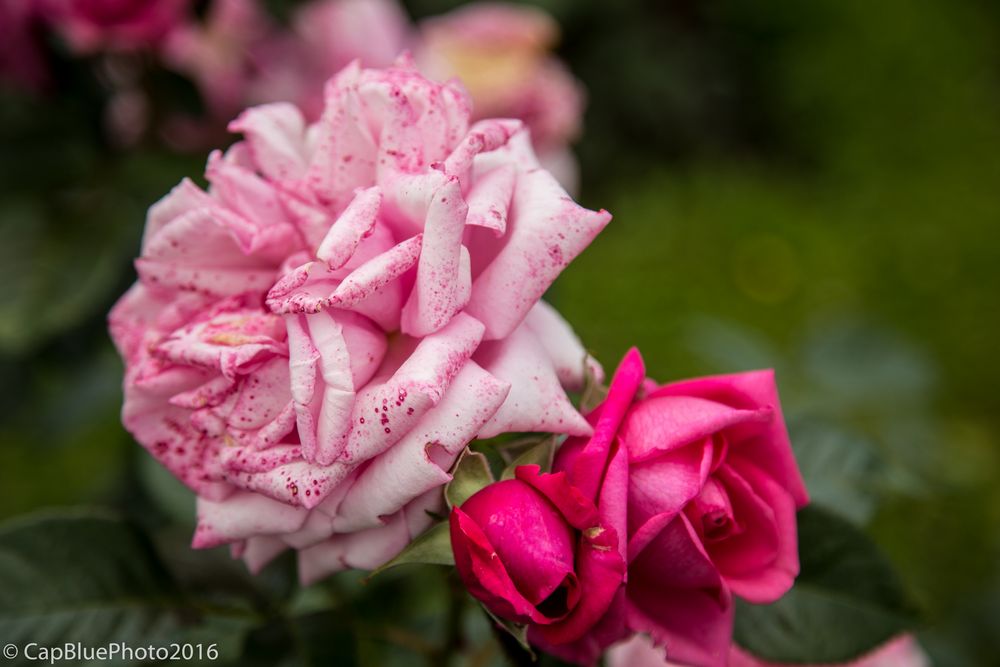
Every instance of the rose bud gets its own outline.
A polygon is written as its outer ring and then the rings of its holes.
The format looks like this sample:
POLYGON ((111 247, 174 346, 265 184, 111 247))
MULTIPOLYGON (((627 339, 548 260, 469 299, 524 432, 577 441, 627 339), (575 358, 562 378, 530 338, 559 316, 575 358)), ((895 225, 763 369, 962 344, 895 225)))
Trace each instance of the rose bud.
POLYGON ((624 562, 617 550, 617 532, 600 518, 597 506, 570 483, 565 473, 542 474, 537 466, 520 466, 516 471, 516 478, 489 485, 471 497, 461 506, 453 509, 450 521, 452 544, 459 573, 470 592, 498 617, 522 624, 556 625, 562 623, 563 628, 580 625, 572 620, 576 612, 592 606, 581 601, 586 593, 608 602, 624 581, 624 562))
POLYGON ((635 354, 630 363, 624 363, 613 378, 607 400, 587 417, 594 430, 593 438, 573 438, 564 444, 556 457, 553 474, 540 474, 537 466, 520 466, 515 479, 490 485, 453 510, 451 518, 452 545, 458 570, 468 590, 499 618, 530 624, 529 641, 562 658, 583 664, 594 662, 605 648, 625 635, 625 529, 627 480, 627 457, 614 436, 643 378, 641 363, 635 354))
POLYGON ((457 566, 470 591, 497 616, 520 623, 550 623, 564 616, 579 600, 579 582, 574 569, 574 529, 554 504, 532 486, 520 479, 511 479, 487 486, 452 513, 451 526, 457 566))

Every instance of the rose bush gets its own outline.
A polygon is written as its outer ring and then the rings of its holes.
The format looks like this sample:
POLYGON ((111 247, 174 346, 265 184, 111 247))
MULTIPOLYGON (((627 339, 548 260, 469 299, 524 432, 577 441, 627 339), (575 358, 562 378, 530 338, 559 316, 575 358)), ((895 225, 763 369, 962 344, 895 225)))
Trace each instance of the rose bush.
POLYGON ((646 379, 640 354, 634 350, 627 355, 613 378, 608 397, 588 418, 594 429, 593 436, 569 438, 557 453, 551 475, 520 467, 516 483, 503 482, 487 487, 451 513, 452 544, 457 567, 470 592, 499 617, 530 625, 529 639, 543 648, 575 663, 592 663, 606 647, 633 632, 649 633, 673 660, 698 665, 724 665, 732 638, 732 592, 754 602, 774 601, 790 588, 798 570, 795 512, 808 499, 791 451, 771 371, 704 378, 659 386, 646 379))
POLYGON ((606 225, 611 216, 577 206, 535 159, 528 136, 518 121, 483 121, 469 128, 469 100, 459 84, 434 84, 404 62, 385 70, 345 69, 328 84, 322 117, 309 125, 295 106, 280 103, 249 109, 230 125, 245 139, 209 158, 207 193, 186 179, 150 210, 137 269, 139 280, 110 313, 110 329, 126 365, 123 423, 146 449, 199 496, 196 548, 229 543, 255 570, 287 547, 298 549, 301 575, 307 581, 344 567, 374 567, 395 554, 430 521, 424 509, 436 504, 452 461, 469 440, 510 431, 536 431, 588 435, 591 427, 573 408, 562 387, 582 384, 584 351, 563 319, 538 299, 558 274, 606 225))

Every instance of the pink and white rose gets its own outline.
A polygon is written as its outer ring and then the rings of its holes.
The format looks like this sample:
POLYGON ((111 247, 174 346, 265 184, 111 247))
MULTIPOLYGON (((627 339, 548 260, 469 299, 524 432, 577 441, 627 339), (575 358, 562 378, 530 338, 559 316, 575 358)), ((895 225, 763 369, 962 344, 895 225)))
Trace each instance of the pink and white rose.
POLYGON ((307 582, 344 567, 372 568, 391 557, 427 525, 454 458, 469 440, 515 430, 589 435, 591 426, 573 408, 562 387, 582 384, 585 353, 569 327, 540 297, 565 266, 602 230, 611 216, 579 207, 537 162, 520 122, 487 120, 469 127, 469 99, 459 84, 432 84, 405 61, 382 71, 349 66, 327 84, 324 114, 311 125, 291 103, 250 108, 231 124, 245 139, 208 159, 208 192, 186 180, 150 209, 137 270, 140 279, 112 310, 109 327, 126 364, 124 424, 142 445, 199 496, 195 548, 227 544, 255 570, 286 548, 298 549, 301 575, 307 582))

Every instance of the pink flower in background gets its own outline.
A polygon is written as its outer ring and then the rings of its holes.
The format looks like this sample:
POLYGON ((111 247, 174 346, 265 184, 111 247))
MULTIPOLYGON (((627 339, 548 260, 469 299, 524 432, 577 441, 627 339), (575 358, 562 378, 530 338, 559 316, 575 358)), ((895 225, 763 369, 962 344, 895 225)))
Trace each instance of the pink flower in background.
POLYGON ((246 106, 272 102, 290 102, 297 105, 309 123, 318 118, 324 106, 323 87, 328 79, 356 59, 364 67, 387 67, 405 50, 409 27, 408 20, 400 7, 391 0, 320 0, 300 5, 292 15, 288 29, 279 25, 258 0, 213 0, 203 21, 187 23, 172 32, 162 48, 163 59, 168 67, 191 78, 197 86, 207 107, 208 119, 189 117, 172 118, 167 129, 170 140, 181 148, 188 150, 211 144, 218 138, 213 130, 219 121, 228 120, 246 106))
POLYGON ((189 8, 190 0, 41 0, 49 19, 63 35, 73 49, 85 54, 100 50, 128 51, 155 47, 171 30, 183 21, 189 8))
POLYGON ((37 33, 40 16, 36 0, 4 0, 0 5, 0 83, 8 82, 20 88, 37 91, 43 88, 48 81, 48 71, 37 33))
POLYGON ((444 15, 425 20, 419 26, 415 55, 423 72, 439 80, 457 76, 470 89, 478 117, 508 117, 522 119, 530 129, 535 147, 543 162, 565 183, 575 183, 575 164, 566 147, 579 134, 584 100, 583 89, 561 62, 550 54, 559 36, 558 26, 551 16, 537 8, 509 3, 481 2, 470 4, 444 15))
POLYGON ((290 103, 251 108, 230 125, 245 139, 209 158, 207 193, 186 180, 150 209, 137 270, 140 279, 110 313, 110 330, 126 363, 124 423, 142 445, 199 496, 196 548, 228 543, 256 570, 285 548, 299 549, 301 577, 308 582, 345 567, 372 568, 394 555, 431 520, 423 510, 436 505, 453 460, 469 440, 515 430, 589 435, 590 427, 571 405, 562 387, 581 384, 585 353, 565 322, 539 299, 558 274, 607 223, 610 215, 579 208, 536 162, 526 133, 516 121, 483 121, 469 128, 469 101, 461 86, 432 84, 406 62, 387 70, 364 70, 353 64, 328 83, 323 116, 312 124, 290 103))
MULTIPOLYGON (((930 667, 930 661, 913 636, 908 634, 898 636, 866 655, 846 663, 840 663, 840 667, 930 667)), ((647 636, 637 635, 629 640, 615 646, 608 651, 606 662, 608 667, 683 667, 679 664, 667 661, 664 657, 664 650, 654 646, 647 636)), ((733 645, 729 655, 728 667, 793 667, 793 663, 770 663, 759 660, 748 655, 733 645)), ((797 667, 808 667, 797 663, 797 667)))
POLYGON ((390 65, 406 49, 410 36, 410 23, 401 7, 393 0, 317 0, 300 6, 293 15, 289 32, 275 32, 259 49, 259 73, 248 89, 248 100, 254 103, 288 101, 295 103, 309 119, 316 119, 323 108, 322 85, 330 76, 356 59, 365 67, 384 67, 390 65))
POLYGON ((558 451, 551 475, 538 475, 536 468, 519 467, 516 480, 489 485, 452 513, 451 526, 456 565, 470 592, 501 618, 528 624, 530 641, 567 661, 591 665, 607 647, 634 632, 649 633, 677 661, 697 665, 726 665, 732 633, 732 592, 754 602, 772 602, 790 588, 798 570, 795 510, 808 500, 792 454, 771 372, 755 372, 685 381, 659 387, 646 379, 639 352, 629 351, 611 382, 608 398, 588 417, 594 435, 569 438, 558 451))
POLYGON ((246 106, 247 88, 257 74, 255 52, 259 46, 277 27, 257 0, 212 0, 205 17, 200 23, 188 22, 173 31, 163 45, 162 58, 168 67, 191 78, 198 87, 208 111, 213 116, 229 119, 246 106))
MULTIPOLYGON (((205 100, 210 119, 227 118, 250 103, 290 102, 299 107, 309 122, 317 119, 323 107, 322 83, 354 59, 366 67, 387 67, 405 50, 412 50, 422 72, 441 82, 458 77, 471 93, 475 119, 502 117, 520 119, 528 126, 539 160, 567 187, 573 188, 576 180, 576 163, 567 147, 580 131, 584 94, 581 86, 550 52, 558 37, 558 25, 540 9, 505 3, 474 3, 414 27, 396 0, 316 0, 302 4, 293 12, 288 29, 270 20, 259 0, 213 0, 204 21, 187 23, 172 31, 162 50, 167 66, 193 79, 205 100)), ((192 147, 211 137, 211 124, 190 119, 175 119, 170 132, 178 145, 192 147)))

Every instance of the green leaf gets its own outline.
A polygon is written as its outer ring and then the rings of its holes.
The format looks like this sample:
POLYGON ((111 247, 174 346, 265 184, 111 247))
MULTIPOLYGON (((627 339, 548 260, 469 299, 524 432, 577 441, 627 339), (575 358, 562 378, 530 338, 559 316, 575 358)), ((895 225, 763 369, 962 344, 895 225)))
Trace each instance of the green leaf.
POLYGON ((15 644, 33 641, 48 647, 77 640, 94 647, 112 641, 149 643, 168 637, 178 629, 181 615, 190 610, 183 602, 177 588, 146 539, 128 524, 110 516, 88 511, 37 515, 9 522, 0 527, 0 636, 15 644))
POLYGON ((7 522, 0 527, 0 636, 16 645, 34 641, 40 646, 55 646, 77 641, 86 646, 100 646, 112 641, 134 646, 168 646, 172 643, 216 644, 220 665, 238 659, 245 635, 260 618, 248 608, 221 605, 217 595, 206 606, 184 594, 144 535, 130 524, 110 514, 92 510, 63 510, 32 515, 7 522))
POLYGON ((821 509, 810 507, 799 511, 798 522, 801 572, 792 590, 777 602, 769 605, 752 605, 738 601, 734 638, 736 643, 751 653, 768 661, 787 663, 837 663, 849 661, 867 652, 912 625, 913 610, 890 564, 867 537, 850 523, 821 509))
POLYGON ((585 358, 584 363, 584 387, 581 394, 579 407, 580 413, 587 414, 590 412, 606 399, 608 392, 608 388, 601 383, 596 376, 591 365, 587 364, 585 358))
POLYGON ((501 480, 514 479, 516 468, 523 465, 537 465, 541 468, 541 472, 546 473, 551 471, 555 447, 556 439, 554 435, 545 438, 522 453, 516 458, 506 467, 501 476, 501 480))
POLYGON ((484 455, 466 448, 459 457, 452 471, 452 480, 445 486, 445 496, 449 507, 459 506, 481 489, 495 481, 487 459, 484 455))
POLYGON ((528 653, 532 661, 536 660, 536 656, 527 638, 527 625, 518 624, 498 617, 483 605, 482 608, 486 613, 496 624, 500 628, 511 636, 517 641, 518 645, 528 653))
POLYGON ((369 579, 391 568, 408 563, 433 564, 454 566, 454 559, 451 547, 449 525, 447 521, 434 525, 415 539, 400 553, 394 558, 376 569, 369 575, 369 579))

